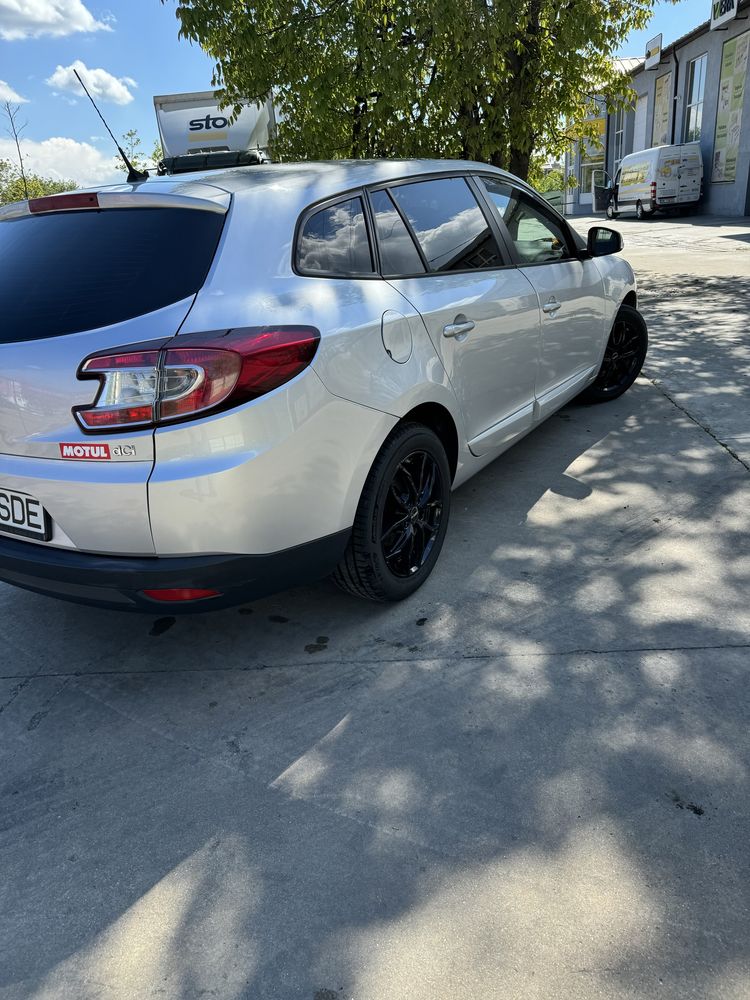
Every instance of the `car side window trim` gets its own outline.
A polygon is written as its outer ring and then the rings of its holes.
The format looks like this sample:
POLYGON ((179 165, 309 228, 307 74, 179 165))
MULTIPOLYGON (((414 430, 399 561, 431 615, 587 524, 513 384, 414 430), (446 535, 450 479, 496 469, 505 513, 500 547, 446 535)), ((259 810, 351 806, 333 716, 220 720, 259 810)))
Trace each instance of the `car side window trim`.
POLYGON ((481 189, 482 200, 492 211, 498 225, 502 233, 516 267, 533 267, 546 266, 556 263, 562 263, 581 259, 580 252, 574 239, 569 225, 563 217, 559 216, 536 195, 510 180, 487 173, 477 173, 476 178, 482 181, 486 179, 498 183, 502 183, 514 190, 518 191, 531 201, 533 206, 538 209, 540 214, 561 230, 565 238, 568 255, 558 260, 552 260, 532 262, 526 262, 521 257, 506 225, 493 203, 490 195, 483 183, 477 186, 481 189))
POLYGON ((380 275, 385 279, 392 279, 404 277, 420 277, 431 272, 426 257, 410 223, 396 199, 392 196, 390 188, 393 185, 376 185, 365 189, 369 209, 373 217, 373 231, 378 249, 378 259, 380 263, 381 257, 377 227, 374 223, 374 211, 371 200, 372 194, 382 191, 386 193, 391 203, 401 220, 418 254, 424 268, 423 272, 405 273, 386 273, 381 266, 380 275))
POLYGON ((382 276, 379 269, 379 260, 369 203, 363 188, 356 188, 335 195, 312 204, 305 208, 298 218, 295 228, 291 252, 293 273, 299 276, 330 279, 361 280, 381 280, 382 276), (355 272, 306 270, 298 265, 298 252, 300 240, 306 224, 310 218, 320 212, 355 199, 360 198, 364 218, 366 235, 368 240, 372 272, 365 273, 355 272))

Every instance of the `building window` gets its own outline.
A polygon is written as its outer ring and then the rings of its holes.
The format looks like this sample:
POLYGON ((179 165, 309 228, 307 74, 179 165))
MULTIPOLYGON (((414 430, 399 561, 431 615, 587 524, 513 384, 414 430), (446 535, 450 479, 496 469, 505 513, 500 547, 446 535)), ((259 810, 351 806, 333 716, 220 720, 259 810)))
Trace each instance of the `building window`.
POLYGON ((707 61, 707 53, 689 63, 687 98, 684 141, 692 141, 700 139, 702 132, 702 118, 707 61))
POLYGON ((614 159, 613 174, 616 174, 618 168, 623 157, 624 135, 625 109, 621 107, 615 112, 613 120, 613 147, 614 159))

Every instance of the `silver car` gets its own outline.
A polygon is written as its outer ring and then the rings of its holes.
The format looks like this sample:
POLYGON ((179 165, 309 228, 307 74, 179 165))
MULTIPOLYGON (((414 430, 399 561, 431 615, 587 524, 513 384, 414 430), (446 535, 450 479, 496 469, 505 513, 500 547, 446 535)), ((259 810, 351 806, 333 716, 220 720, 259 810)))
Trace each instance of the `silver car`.
POLYGON ((576 395, 596 401, 616 398, 635 381, 648 343, 631 266, 614 255, 623 246, 619 234, 597 226, 586 243, 526 183, 481 163, 424 160, 279 164, 186 175, 31 200, 0 208, 0 580, 44 594, 118 609, 188 611, 223 607, 330 574, 347 591, 376 601, 400 600, 415 591, 432 572, 446 536, 452 491, 576 395))

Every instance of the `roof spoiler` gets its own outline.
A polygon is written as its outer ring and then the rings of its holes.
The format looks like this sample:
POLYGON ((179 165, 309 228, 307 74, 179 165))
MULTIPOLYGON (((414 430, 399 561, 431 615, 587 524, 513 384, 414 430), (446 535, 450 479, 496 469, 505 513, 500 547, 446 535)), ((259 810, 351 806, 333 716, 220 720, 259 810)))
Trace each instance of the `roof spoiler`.
POLYGON ((259 149, 232 151, 226 150, 186 154, 164 158, 158 163, 157 173, 161 176, 203 170, 224 169, 241 166, 256 165, 272 162, 269 157, 263 150, 259 149))

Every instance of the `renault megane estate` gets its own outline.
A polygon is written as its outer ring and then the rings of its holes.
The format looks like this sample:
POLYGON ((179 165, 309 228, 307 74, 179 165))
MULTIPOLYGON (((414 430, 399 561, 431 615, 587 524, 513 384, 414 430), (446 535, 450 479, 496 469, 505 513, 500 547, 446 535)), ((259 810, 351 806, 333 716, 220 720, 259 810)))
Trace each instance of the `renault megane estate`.
POLYGON ((451 492, 577 394, 597 402, 616 398, 635 381, 647 351, 647 329, 637 309, 636 284, 618 233, 596 226, 585 243, 527 184, 482 163, 422 160, 277 164, 199 173, 35 199, 0 209, 0 580, 44 594, 114 608, 137 610, 210 610, 331 574, 344 590, 377 601, 401 600, 423 584, 437 561, 448 527, 451 492))

